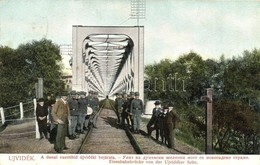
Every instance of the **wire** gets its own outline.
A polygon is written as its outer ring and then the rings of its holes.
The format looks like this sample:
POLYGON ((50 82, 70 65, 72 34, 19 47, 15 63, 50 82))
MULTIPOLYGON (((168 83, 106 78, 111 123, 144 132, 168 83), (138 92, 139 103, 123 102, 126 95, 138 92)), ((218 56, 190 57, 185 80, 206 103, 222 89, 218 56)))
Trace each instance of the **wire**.
POLYGON ((119 24, 120 25, 121 25, 126 22, 130 19, 132 18, 130 17, 126 19, 126 20, 119 24))

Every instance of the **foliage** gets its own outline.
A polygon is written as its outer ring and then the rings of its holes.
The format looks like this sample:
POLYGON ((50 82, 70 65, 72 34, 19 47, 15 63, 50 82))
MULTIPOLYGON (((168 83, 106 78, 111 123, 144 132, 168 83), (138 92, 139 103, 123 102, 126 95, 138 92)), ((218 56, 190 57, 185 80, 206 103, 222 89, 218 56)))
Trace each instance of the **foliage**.
POLYGON ((219 151, 224 152, 231 153, 230 149, 233 148, 232 153, 244 153, 242 154, 256 153, 256 148, 260 147, 256 142, 255 139, 257 135, 258 127, 257 125, 259 121, 259 116, 256 116, 252 108, 238 100, 230 100, 224 99, 214 104, 214 115, 213 119, 215 124, 214 133, 216 141, 214 145, 219 151))
POLYGON ((0 73, 1 79, 0 83, 1 93, 1 98, 0 103, 2 107, 10 106, 16 104, 20 101, 35 97, 35 84, 38 80, 38 78, 43 78, 44 88, 44 97, 50 92, 54 94, 64 90, 64 84, 61 78, 61 67, 59 63, 61 61, 61 57, 59 54, 59 47, 51 42, 51 41, 46 39, 42 39, 42 40, 24 44, 20 45, 16 50, 6 47, 0 47, 0 73))
POLYGON ((194 52, 182 55, 175 61, 171 61, 167 59, 145 67, 145 71, 146 77, 149 81, 148 86, 146 83, 145 96, 149 99, 160 99, 164 105, 170 102, 174 102, 176 107, 180 110, 179 112, 183 119, 182 129, 182 133, 187 133, 181 137, 187 139, 186 135, 190 135, 190 141, 200 141, 205 138, 206 125, 205 124, 206 106, 205 102, 200 102, 200 97, 206 94, 206 88, 213 88, 213 110, 214 116, 213 121, 214 145, 214 149, 221 153, 259 153, 259 134, 256 134, 259 132, 260 92, 260 87, 259 83, 260 77, 260 50, 256 49, 250 51, 244 51, 241 57, 226 59, 224 55, 218 60, 207 59, 203 60, 200 55, 194 52), (157 76, 158 80, 154 81, 157 76))

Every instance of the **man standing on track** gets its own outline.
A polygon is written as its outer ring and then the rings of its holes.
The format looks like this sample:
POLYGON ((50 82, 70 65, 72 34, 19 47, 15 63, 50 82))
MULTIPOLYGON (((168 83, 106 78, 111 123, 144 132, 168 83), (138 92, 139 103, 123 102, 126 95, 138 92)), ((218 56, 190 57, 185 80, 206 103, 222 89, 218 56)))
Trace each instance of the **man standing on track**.
POLYGON ((99 116, 95 115, 98 113, 99 109, 99 103, 98 92, 93 92, 93 95, 90 102, 90 105, 93 110, 93 113, 94 117, 92 123, 93 121, 93 127, 96 128, 97 128, 96 122, 97 124, 97 117, 99 116))
POLYGON ((157 123, 158 125, 157 121, 158 123, 158 117, 160 113, 161 108, 160 105, 161 104, 160 101, 156 100, 154 104, 155 104, 155 108, 153 108, 152 115, 152 116, 147 125, 147 134, 148 138, 150 137, 153 130, 156 130, 156 139, 159 139, 159 129, 157 123), (155 125, 154 126, 154 127, 151 126, 155 125))
POLYGON ((118 107, 119 93, 116 93, 115 96, 116 96, 115 101, 115 112, 117 116, 118 124, 120 124, 120 120, 118 111, 117 107, 118 107))
POLYGON ((122 123, 122 117, 123 105, 123 101, 122 94, 120 93, 118 93, 118 97, 117 97, 115 105, 117 106, 115 107, 117 112, 118 118, 118 123, 121 127, 122 123))
POLYGON ((171 105, 173 107, 169 108, 169 112, 167 116, 167 120, 168 132, 169 130, 168 135, 168 147, 170 148, 174 148, 175 146, 175 132, 178 132, 178 130, 180 119, 179 115, 176 112, 175 106, 171 105))
POLYGON ((130 92, 130 97, 127 102, 127 109, 128 117, 130 121, 131 129, 132 132, 134 132, 134 122, 133 115, 131 111, 131 104, 135 97, 134 92, 130 92))
POLYGON ((67 134, 68 129, 68 125, 70 125, 70 114, 69 107, 67 101, 67 95, 66 93, 62 93, 61 95, 61 99, 60 99, 54 104, 52 112, 52 116, 53 118, 54 124, 57 124, 57 134, 55 140, 54 147, 55 151, 59 153, 63 153, 63 149, 64 150, 68 149, 65 143, 65 137, 67 134))
POLYGON ((76 91, 72 91, 71 93, 71 97, 68 101, 68 104, 70 109, 70 113, 71 117, 70 116, 71 124, 69 128, 69 137, 70 139, 74 139, 77 138, 76 133, 76 129, 78 121, 79 113, 78 101, 76 97, 76 91))
POLYGON ((84 133, 83 128, 84 128, 85 118, 87 115, 87 111, 89 102, 88 101, 86 97, 86 92, 82 91, 80 93, 80 98, 78 99, 79 113, 79 118, 77 128, 78 132, 83 134, 84 133))
POLYGON ((144 114, 144 105, 142 100, 140 99, 139 98, 139 92, 135 92, 135 97, 131 103, 131 106, 130 111, 132 115, 133 113, 134 127, 134 133, 135 133, 139 134, 141 121, 141 116, 143 112, 144 114))
POLYGON ((127 95, 127 93, 125 92, 123 92, 122 97, 123 103, 122 118, 122 128, 125 129, 126 129, 126 127, 130 127, 130 122, 128 116, 129 116, 128 107, 129 109, 128 100, 129 102, 127 95), (126 123, 127 121, 127 126, 126 125, 125 121, 126 123))

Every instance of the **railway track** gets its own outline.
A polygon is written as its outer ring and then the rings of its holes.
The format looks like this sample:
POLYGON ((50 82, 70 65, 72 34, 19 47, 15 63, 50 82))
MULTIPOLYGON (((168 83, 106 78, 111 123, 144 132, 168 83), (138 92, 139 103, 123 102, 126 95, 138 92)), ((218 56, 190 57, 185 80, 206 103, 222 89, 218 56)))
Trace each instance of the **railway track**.
MULTIPOLYGON (((153 138, 154 134, 152 134, 152 138, 146 138, 146 124, 141 122, 141 134, 134 134, 127 129, 125 130, 121 128, 117 123, 117 118, 116 114, 111 105, 112 108, 107 108, 101 105, 100 111, 95 115, 98 115, 97 122, 97 128, 94 128, 92 123, 89 130, 84 134, 80 134, 78 139, 71 140, 66 137, 66 143, 69 149, 64 151, 66 155, 67 154, 186 154, 203 154, 195 148, 187 145, 178 141, 176 145, 177 150, 175 149, 170 149, 166 146, 160 144, 153 138)), ((20 125, 13 126, 10 128, 5 129, 5 131, 0 134, 0 148, 2 148, 1 152, 16 153, 23 152, 32 153, 56 153, 53 148, 53 144, 50 144, 48 140, 44 139, 39 142, 39 139, 35 139, 35 124, 32 120, 32 122, 24 123, 20 125), (24 148, 28 149, 25 152, 24 148)), ((107 99, 104 104, 110 103, 107 99)))
POLYGON ((113 109, 109 109, 101 108, 100 111, 97 122, 97 128, 93 128, 92 125, 90 129, 86 134, 85 137, 77 153, 80 154, 86 154, 84 153, 91 154, 184 154, 186 153, 175 149, 171 149, 164 145, 162 145, 157 142, 152 138, 147 138, 145 132, 141 130, 141 134, 134 134, 127 129, 121 129, 117 123, 117 117, 113 109))

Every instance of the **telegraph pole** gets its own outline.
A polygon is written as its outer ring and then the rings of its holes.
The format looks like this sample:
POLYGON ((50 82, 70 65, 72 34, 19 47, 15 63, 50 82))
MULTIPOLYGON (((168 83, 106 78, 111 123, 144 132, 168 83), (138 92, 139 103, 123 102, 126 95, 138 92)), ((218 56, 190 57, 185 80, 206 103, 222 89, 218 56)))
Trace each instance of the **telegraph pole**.
POLYGON ((212 100, 213 90, 212 88, 208 88, 207 91, 207 95, 201 97, 201 101, 206 101, 207 103, 206 120, 206 124, 207 128, 206 133, 206 137, 205 144, 206 142, 205 149, 205 153, 208 154, 212 154, 213 152, 212 145, 213 147, 212 136, 212 129, 213 131, 212 124, 212 100))
MULTIPOLYGON (((138 43, 137 47, 138 51, 138 57, 137 55, 138 61, 143 61, 141 60, 140 59, 140 28, 139 21, 140 19, 144 19, 145 17, 146 5, 146 1, 144 0, 131 0, 131 13, 130 18, 138 20, 137 21, 138 38, 138 43)), ((143 67, 144 65, 144 63, 140 64, 142 65, 138 64, 137 66, 137 70, 139 73, 140 69, 139 66, 143 67)), ((139 84, 136 84, 137 85, 137 89, 139 89, 140 85, 138 85, 141 83, 137 83, 139 84)), ((143 94, 140 95, 143 97, 143 94)), ((140 76, 139 74, 138 76, 140 76)), ((143 76, 142 74, 141 76, 143 76)))

